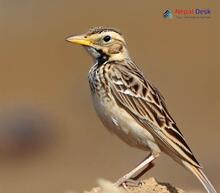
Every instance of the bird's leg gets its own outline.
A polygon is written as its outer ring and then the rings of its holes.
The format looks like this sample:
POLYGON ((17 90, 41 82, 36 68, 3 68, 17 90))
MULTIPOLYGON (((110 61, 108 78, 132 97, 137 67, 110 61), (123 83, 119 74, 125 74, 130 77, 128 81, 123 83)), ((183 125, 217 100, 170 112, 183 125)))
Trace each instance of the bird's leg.
POLYGON ((142 171, 141 171, 135 175, 133 176, 132 177, 133 180, 137 180, 141 177, 148 171, 152 168, 153 168, 155 164, 152 162, 150 162, 147 166, 147 167, 142 169, 142 171))
POLYGON ((132 179, 131 178, 136 174, 137 177, 143 170, 146 166, 147 165, 153 161, 157 156, 153 155, 155 154, 150 154, 147 158, 142 161, 141 163, 128 173, 118 180, 115 184, 117 186, 119 186, 126 182, 132 181, 132 179))

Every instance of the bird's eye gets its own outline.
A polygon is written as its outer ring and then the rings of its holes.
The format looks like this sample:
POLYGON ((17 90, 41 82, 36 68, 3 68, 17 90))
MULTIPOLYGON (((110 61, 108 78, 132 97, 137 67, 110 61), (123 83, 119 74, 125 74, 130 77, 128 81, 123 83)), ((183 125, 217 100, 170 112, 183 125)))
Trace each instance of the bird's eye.
POLYGON ((102 39, 106 42, 109 42, 111 40, 111 36, 107 35, 102 39))

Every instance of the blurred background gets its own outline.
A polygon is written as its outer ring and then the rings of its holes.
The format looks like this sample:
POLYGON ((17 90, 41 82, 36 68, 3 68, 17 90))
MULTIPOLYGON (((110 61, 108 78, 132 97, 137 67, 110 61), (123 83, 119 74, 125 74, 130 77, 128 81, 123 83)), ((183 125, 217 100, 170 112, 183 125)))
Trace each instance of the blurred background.
MULTIPOLYGON (((205 172, 216 187, 217 191, 220 190, 219 180, 220 176, 220 132, 219 127, 220 105, 220 62, 219 51, 220 17, 218 1, 193 1, 189 2, 159 1, 103 1, 19 0, 0 0, 0 111, 0 191, 6 193, 60 193, 72 190, 80 192, 96 185, 96 179, 101 177, 115 181, 142 160, 148 153, 131 148, 109 133, 99 121, 92 107, 87 79, 87 74, 92 62, 89 56, 81 47, 72 45, 66 42, 65 38, 70 35, 83 33, 93 26, 112 26, 121 30, 126 38, 131 55, 147 76, 161 91, 165 97, 169 109, 185 136, 195 155, 205 168, 205 172), (211 9, 211 19, 163 19, 163 12, 168 9, 172 10, 177 9, 190 9, 194 8, 211 9)), ((146 174, 144 178, 154 176, 160 181, 171 183, 186 190, 199 189, 203 191, 202 187, 194 176, 165 155, 161 155, 156 161, 156 166, 146 174)))

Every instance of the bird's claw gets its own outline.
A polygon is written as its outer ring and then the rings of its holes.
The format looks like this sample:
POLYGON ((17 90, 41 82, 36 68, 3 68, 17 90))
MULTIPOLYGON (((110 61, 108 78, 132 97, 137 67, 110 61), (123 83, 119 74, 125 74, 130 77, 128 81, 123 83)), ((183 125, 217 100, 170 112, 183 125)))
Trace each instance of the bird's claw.
POLYGON ((130 179, 126 179, 122 177, 122 178, 119 179, 115 184, 115 186, 119 186, 117 187, 121 186, 125 188, 126 190, 128 186, 131 187, 137 187, 142 183, 138 180, 130 179))

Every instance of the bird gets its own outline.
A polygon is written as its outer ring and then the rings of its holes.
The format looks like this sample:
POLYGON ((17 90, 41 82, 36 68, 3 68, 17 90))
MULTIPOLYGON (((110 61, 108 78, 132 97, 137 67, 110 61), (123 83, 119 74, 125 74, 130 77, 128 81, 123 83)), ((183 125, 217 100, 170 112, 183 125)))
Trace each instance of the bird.
POLYGON ((117 29, 110 27, 93 27, 81 35, 71 35, 66 40, 71 43, 77 44, 83 46, 91 56, 93 60, 93 64, 88 73, 88 79, 91 92, 91 96, 94 107, 101 121, 108 130, 116 135, 126 143, 131 146, 147 151, 149 154, 144 160, 133 169, 118 180, 115 184, 119 186, 138 176, 146 168, 163 152, 168 155, 185 168, 192 172, 200 181, 208 193, 216 193, 216 190, 204 173, 202 167, 193 154, 182 133, 178 128, 176 123, 169 113, 163 96, 160 92, 144 75, 142 71, 131 58, 129 53, 127 44, 121 32, 117 29))

